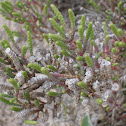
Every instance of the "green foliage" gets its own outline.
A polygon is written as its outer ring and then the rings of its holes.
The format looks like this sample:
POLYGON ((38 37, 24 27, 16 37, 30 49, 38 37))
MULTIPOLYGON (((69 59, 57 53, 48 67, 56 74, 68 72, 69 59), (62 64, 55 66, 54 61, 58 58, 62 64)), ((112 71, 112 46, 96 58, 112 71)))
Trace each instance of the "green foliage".
POLYGON ((25 22, 24 27, 26 30, 31 32, 32 31, 31 28, 31 24, 29 22, 25 22))
POLYGON ((16 17, 22 17, 22 15, 20 13, 16 12, 12 12, 12 15, 16 17))
POLYGON ((0 93, 1 98, 2 97, 13 98, 13 96, 6 94, 0 93))
POLYGON ((99 11, 100 11, 100 9, 98 5, 92 0, 89 0, 89 2, 93 7, 99 11))
POLYGON ((23 121, 27 124, 37 125, 35 124, 39 123, 37 121, 29 120, 28 120, 23 121))
POLYGON ((49 36, 48 35, 44 33, 43 36, 47 42, 48 44, 49 42, 49 36))
POLYGON ((22 9, 23 7, 22 3, 20 1, 16 1, 16 4, 18 8, 22 9))
POLYGON ((20 33, 15 31, 11 31, 13 35, 13 36, 22 37, 20 33))
POLYGON ((90 36, 92 31, 92 27, 93 23, 91 21, 88 26, 88 28, 86 34, 86 42, 87 42, 90 36))
POLYGON ((107 26, 105 22, 103 22, 103 27, 105 36, 106 35, 108 35, 108 30, 107 26))
POLYGON ((80 61, 84 61, 84 57, 82 56, 78 56, 77 55, 76 60, 80 61))
POLYGON ((26 71, 22 71, 22 73, 25 79, 26 79, 28 75, 26 71))
POLYGON ((56 45, 57 45, 64 49, 68 49, 67 44, 61 41, 56 41, 56 45))
POLYGON ((2 10, 7 11, 5 12, 10 12, 11 13, 12 12, 14 8, 12 4, 10 3, 12 2, 6 1, 2 2, 0 2, 0 4, 2 8, 2 10))
POLYGON ((52 34, 50 33, 48 34, 51 39, 55 41, 62 41, 63 40, 59 35, 55 34, 52 34))
POLYGON ((97 98, 96 101, 97 104, 101 105, 103 101, 102 100, 101 98, 97 98))
POLYGON ((107 43, 109 40, 109 36, 107 34, 105 37, 105 42, 107 43))
POLYGON ((117 28, 116 25, 112 24, 110 24, 110 27, 114 34, 118 36, 117 28))
POLYGON ((27 46, 24 45, 22 48, 21 53, 23 57, 26 53, 27 51, 27 46))
POLYGON ((88 96, 85 92, 81 92, 81 96, 83 97, 87 97, 88 96))
POLYGON ((13 86, 17 91, 19 88, 17 81, 16 81, 12 78, 10 78, 9 81, 13 86))
POLYGON ((8 101, 10 101, 10 103, 14 103, 16 100, 16 98, 12 98, 8 101))
POLYGON ((48 12, 48 8, 47 5, 44 5, 44 15, 46 16, 48 12))
POLYGON ((122 5, 123 5, 121 0, 118 4, 118 9, 120 13, 121 11, 122 5))
POLYGON ((61 24, 65 27, 66 26, 63 16, 59 10, 57 9, 55 5, 52 4, 50 5, 55 14, 59 20, 61 24))
POLYGON ((90 43, 90 45, 95 47, 96 49, 97 47, 97 46, 94 40, 91 40, 90 43))
POLYGON ((126 107, 126 103, 122 105, 124 106, 125 109, 126 107))
POLYGON ((0 62, 4 64, 8 64, 8 62, 7 62, 1 58, 0 57, 0 62))
POLYGON ((44 67, 42 67, 41 70, 42 73, 48 76, 50 76, 50 74, 48 70, 44 67))
POLYGON ((33 50, 32 43, 32 39, 30 31, 28 31, 27 34, 27 38, 29 46, 30 54, 33 55, 33 50))
POLYGON ((103 51, 100 51, 96 56, 97 59, 102 55, 103 51))
POLYGON ((72 10, 70 8, 68 11, 71 24, 72 29, 75 29, 75 16, 72 10))
POLYGON ((49 18, 49 20, 53 26, 57 31, 58 32, 59 32, 62 37, 65 37, 65 35, 61 28, 58 24, 53 18, 49 18))
POLYGON ((110 57, 107 57, 106 60, 109 61, 110 61, 110 57))
POLYGON ((118 66, 119 64, 120 63, 115 63, 111 66, 118 66))
POLYGON ((24 109, 20 107, 11 106, 10 109, 16 112, 22 111, 24 109))
POLYGON ((106 111, 109 111, 110 109, 111 108, 107 106, 106 109, 106 111))
POLYGON ((89 115, 86 115, 82 121, 81 126, 93 126, 90 119, 89 115))
POLYGON ((39 105, 40 105, 38 100, 35 100, 34 102, 37 107, 39 107, 39 105))
POLYGON ((12 73, 8 72, 5 72, 7 76, 11 77, 9 78, 14 78, 15 77, 12 73))
POLYGON ((84 57, 86 61, 87 65, 90 65, 88 66, 93 67, 93 62, 91 58, 89 57, 91 56, 85 55, 84 57))
POLYGON ((111 79, 113 80, 117 80, 119 78, 116 76, 111 79))
POLYGON ((83 31, 84 34, 85 26, 85 16, 83 14, 81 17, 81 24, 83 31))
POLYGON ((11 48, 10 44, 9 43, 6 39, 2 39, 4 40, 1 42, 2 47, 5 49, 7 48, 11 48))
POLYGON ((115 47, 119 47, 119 41, 115 41, 115 47))
POLYGON ((58 54, 54 54, 55 59, 58 59, 59 57, 59 55, 58 54))
POLYGON ((80 40, 79 39, 76 43, 79 51, 81 52, 82 50, 82 44, 80 40))
POLYGON ((30 102, 30 96, 28 92, 26 90, 24 94, 25 95, 25 99, 29 102, 30 102))
POLYGON ((62 49, 61 52, 64 56, 69 56, 70 54, 64 49, 62 49))
POLYGON ((85 17, 86 16, 82 15, 81 20, 81 24, 78 29, 79 36, 81 41, 83 40, 85 27, 85 17))
POLYGON ((95 39, 94 35, 94 31, 92 27, 91 35, 90 36, 90 40, 94 40, 95 39))
POLYGON ((121 40, 118 44, 119 47, 126 47, 126 43, 125 43, 122 41, 121 40))
POLYGON ((20 105, 15 103, 11 103, 10 101, 2 97, 0 97, 0 101, 4 103, 9 105, 20 106, 20 105))
POLYGON ((10 106, 10 101, 2 97, 0 97, 0 101, 1 101, 6 104, 9 104, 10 106))
MULTIPOLYGON (((95 95, 96 90, 94 88, 92 84, 97 80, 101 82, 102 80, 101 76, 102 70, 97 74, 94 69, 99 69, 98 59, 101 58, 111 62, 111 66, 113 70, 118 66, 118 68, 121 68, 120 61, 118 58, 126 57, 126 53, 125 46, 126 48, 125 37, 125 32, 120 28, 118 29, 115 24, 111 24, 110 27, 115 35, 114 40, 111 41, 106 23, 103 23, 105 37, 103 45, 104 49, 108 51, 104 53, 99 43, 95 43, 95 38, 94 34, 93 23, 89 22, 85 38, 84 39, 85 21, 85 17, 86 16, 82 15, 81 20, 81 24, 78 30, 79 36, 79 40, 76 35, 75 19, 75 15, 71 9, 68 10, 69 17, 71 25, 71 30, 66 26, 63 16, 57 8, 51 3, 51 7, 54 12, 56 16, 48 19, 54 28, 47 25, 46 24, 48 20, 47 18, 50 17, 51 13, 48 14, 48 7, 51 0, 47 0, 46 4, 42 3, 41 13, 39 13, 40 8, 39 3, 41 1, 36 1, 28 0, 27 2, 24 0, 24 2, 17 1, 16 4, 18 6, 13 5, 9 2, 5 1, 0 3, 2 8, 0 10, 5 17, 6 18, 25 25, 24 27, 27 31, 27 39, 31 56, 33 56, 33 48, 32 39, 38 39, 43 40, 42 35, 43 33, 43 36, 49 45, 55 45, 49 50, 45 50, 41 53, 43 60, 37 59, 36 63, 31 63, 24 57, 27 51, 27 46, 23 46, 21 51, 17 53, 14 51, 20 61, 21 68, 17 71, 14 67, 15 65, 13 61, 8 57, 4 51, 7 47, 12 48, 7 40, 2 40, 1 44, 3 48, 2 49, 0 55, 1 55, 0 59, 1 65, 5 66, 5 74, 12 78, 9 79, 9 81, 14 87, 8 87, 10 92, 13 96, 6 94, 0 93, 0 101, 12 106, 9 108, 16 112, 26 109, 30 107, 30 117, 37 112, 38 115, 32 120, 25 120, 25 124, 38 124, 34 120, 38 118, 39 112, 40 111, 44 112, 45 108, 44 109, 45 103, 41 101, 38 97, 44 97, 47 101, 47 105, 49 100, 45 98, 50 96, 52 97, 49 102, 54 102, 55 105, 57 105, 55 97, 61 98, 60 95, 71 92, 75 95, 75 91, 66 84, 66 79, 72 83, 75 78, 79 80, 75 88, 81 92, 79 97, 81 102, 86 96, 89 100, 92 95, 97 104, 102 107, 103 99, 99 96, 95 95), (32 86, 27 85, 28 81, 33 77, 39 76, 37 74, 46 74, 48 79, 43 81, 47 82, 47 87, 51 91, 47 91, 37 92, 39 88, 42 87, 42 84, 38 83, 31 85, 32 86), (87 72, 90 66, 93 73, 93 78, 92 75, 90 80, 85 83, 84 84, 83 80, 87 75, 84 73, 87 72), (16 81, 15 77, 16 78, 21 71, 24 77, 23 80, 24 81, 20 89, 20 83, 16 81), (47 81, 51 82, 55 82, 56 85, 49 86, 47 81), (115 54, 117 57, 116 61, 112 62, 115 54), (57 44, 60 48, 55 51, 57 44), (46 60, 51 57, 51 60, 46 60), (57 21, 57 17, 58 19, 60 22, 57 21), (51 32, 53 33, 48 33, 48 31, 51 32), (45 53, 48 54, 50 55, 45 55, 45 53), (22 93, 23 89, 25 91, 22 93), (56 91, 51 90, 55 89, 56 91), (84 54, 89 53, 86 55, 84 54), (64 66, 65 68, 61 67, 64 66), (26 69, 31 68, 28 70, 26 69), (68 64, 68 66, 65 65, 68 64)), ((15 32, 10 30, 5 24, 4 28, 15 47, 17 47, 13 37, 16 36, 21 37, 19 33, 19 35, 15 32)), ((89 116, 90 115, 86 115, 82 121, 81 126, 92 126, 89 116)), ((98 10, 100 10, 99 6, 92 0, 87 1, 94 6, 98 10)), ((122 2, 118 3, 118 8, 120 12, 120 17, 122 17, 122 2)), ((112 76, 112 81, 118 81, 120 77, 112 76)), ((110 18, 113 14, 112 10, 108 10, 107 13, 110 18)), ((109 105, 103 110, 106 112, 110 112, 109 105)), ((21 29, 21 35, 26 36, 21 29)), ((103 80, 107 80, 107 76, 104 76, 103 80)), ((123 102, 121 107, 126 107, 126 106, 123 102)), ((119 88, 125 88, 125 84, 123 86, 119 88)), ((122 90, 123 93, 126 94, 126 92, 122 90)), ((108 2, 108 8, 110 3, 108 2)), ((122 18, 119 19, 122 20, 122 18)))
POLYGON ((3 25, 3 26, 9 37, 13 44, 15 44, 15 43, 12 32, 10 30, 6 25, 3 25))
POLYGON ((124 35, 124 33, 122 29, 118 29, 117 32, 118 36, 123 37, 124 35))
POLYGON ((48 68, 53 71, 57 71, 55 67, 52 65, 47 65, 47 69, 48 68))
POLYGON ((81 25, 78 30, 79 36, 81 41, 82 40, 83 40, 84 35, 83 34, 83 29, 81 25))
POLYGON ((79 86, 83 88, 88 89, 86 83, 82 82, 84 81, 80 81, 76 84, 79 86))
POLYGON ((51 1, 52 0, 47 0, 47 1, 46 5, 49 6, 51 1))
POLYGON ((114 53, 116 53, 116 48, 112 48, 111 52, 114 53))
POLYGON ((39 64, 33 63, 29 63, 27 66, 28 68, 31 67, 38 71, 39 72, 41 72, 41 66, 37 65, 39 64))
POLYGON ((62 93, 66 93, 66 91, 65 87, 62 87, 62 93))
POLYGON ((48 91, 46 94, 50 96, 59 96, 59 93, 51 91, 48 91))

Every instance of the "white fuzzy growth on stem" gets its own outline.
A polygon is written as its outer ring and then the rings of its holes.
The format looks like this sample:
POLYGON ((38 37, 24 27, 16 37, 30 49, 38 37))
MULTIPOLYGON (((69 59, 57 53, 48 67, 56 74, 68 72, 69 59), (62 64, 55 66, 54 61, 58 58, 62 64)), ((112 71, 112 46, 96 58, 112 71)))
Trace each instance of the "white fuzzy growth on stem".
POLYGON ((9 48, 8 47, 5 51, 7 55, 11 58, 13 62, 15 67, 16 67, 17 70, 20 70, 21 68, 21 66, 18 58, 14 52, 9 48))

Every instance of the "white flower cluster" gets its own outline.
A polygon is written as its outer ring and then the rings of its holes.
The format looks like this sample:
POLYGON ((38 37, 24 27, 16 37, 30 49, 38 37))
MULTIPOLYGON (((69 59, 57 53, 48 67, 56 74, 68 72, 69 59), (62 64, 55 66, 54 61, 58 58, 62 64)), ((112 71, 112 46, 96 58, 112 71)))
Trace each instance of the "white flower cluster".
POLYGON ((106 78, 109 78, 110 80, 111 76, 111 62, 108 61, 104 59, 99 59, 99 61, 98 61, 100 65, 100 75, 106 78))
POLYGON ((113 84, 112 85, 112 89, 111 87, 112 91, 118 91, 119 89, 119 84, 115 83, 113 84))
POLYGON ((11 58, 17 70, 20 70, 21 68, 21 66, 18 58, 14 52, 9 48, 8 47, 5 51, 7 55, 11 58))
POLYGON ((89 99, 88 98, 84 98, 82 102, 81 103, 85 108, 89 103, 89 99))
POLYGON ((104 108, 108 106, 108 102, 104 101, 102 104, 102 108, 103 106, 104 108))
POLYGON ((111 90, 106 90, 102 95, 102 99, 103 101, 107 101, 107 100, 111 95, 111 90))
POLYGON ((44 83, 48 78, 49 77, 43 74, 40 74, 36 77, 32 77, 29 81, 28 79, 28 84, 33 84, 38 83, 36 84, 44 83))
POLYGON ((74 96, 73 95, 74 104, 76 106, 79 104, 80 100, 80 90, 77 89, 80 87, 77 86, 78 80, 79 82, 78 78, 75 78, 71 79, 67 79, 65 82, 66 85, 68 85, 68 87, 72 92, 73 90, 74 96))
POLYGON ((86 71, 85 75, 86 75, 84 79, 83 78, 83 82, 87 83, 91 81, 93 77, 93 74, 91 68, 90 68, 86 69, 86 71))
POLYGON ((67 79, 65 82, 66 85, 68 85, 68 88, 73 91, 75 91, 77 88, 77 82, 79 81, 78 78, 75 78, 71 79, 67 79))
POLYGON ((93 88, 94 90, 98 90, 100 86, 100 83, 97 79, 94 83, 93 81, 93 88))
POLYGON ((16 75, 14 79, 20 83, 21 86, 25 81, 25 79, 22 73, 22 71, 19 71, 16 75))

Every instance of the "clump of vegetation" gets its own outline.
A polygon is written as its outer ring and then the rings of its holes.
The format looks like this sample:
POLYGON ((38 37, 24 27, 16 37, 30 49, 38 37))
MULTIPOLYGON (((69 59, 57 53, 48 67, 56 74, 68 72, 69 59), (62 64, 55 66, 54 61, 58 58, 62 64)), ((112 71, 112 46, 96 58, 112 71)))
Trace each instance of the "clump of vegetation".
MULTIPOLYGON (((22 2, 18 1, 14 7, 9 1, 1 2, 2 12, 6 18, 25 25, 27 30, 27 34, 28 47, 24 44, 21 49, 15 42, 13 36, 13 32, 5 25, 3 26, 10 39, 11 43, 4 39, 1 42, 2 49, 0 50, 1 54, 0 61, 1 69, 4 73, 4 77, 8 79, 11 85, 0 85, 1 89, 6 91, 9 93, 0 93, 0 101, 1 101, 11 106, 10 110, 17 112, 19 117, 25 117, 25 124, 37 124, 37 120, 39 117, 46 122, 49 118, 49 109, 51 109, 53 114, 53 118, 56 118, 61 110, 62 105, 66 114, 67 114, 65 106, 62 99, 65 94, 66 94, 73 98, 73 106, 75 109, 81 106, 87 109, 86 115, 82 122, 81 126, 92 126, 89 116, 92 111, 97 108, 104 113, 104 116, 101 120, 101 124, 108 125, 115 125, 116 122, 120 123, 120 120, 125 123, 125 115, 117 116, 115 113, 119 111, 125 112, 126 106, 125 98, 126 92, 125 88, 126 74, 126 43, 125 32, 122 28, 118 28, 112 22, 108 28, 105 22, 103 24, 105 36, 103 44, 96 43, 95 38, 98 37, 94 35, 93 22, 89 22, 88 27, 85 27, 85 15, 81 16, 80 27, 76 28, 76 18, 72 9, 68 10, 69 19, 72 27, 67 26, 64 17, 54 4, 51 4, 50 6, 55 16, 53 17, 50 16, 49 21, 51 24, 55 33, 44 33, 43 36, 49 45, 49 49, 45 49, 45 53, 40 52, 41 56, 38 60, 37 56, 33 52, 34 48, 32 40, 34 37, 36 38, 38 34, 42 36, 43 31, 39 33, 35 31, 36 28, 45 27, 48 29, 43 23, 47 18, 47 11, 50 1, 48 0, 46 4, 40 8, 39 6, 39 2, 33 0, 33 1, 22 2), (108 29, 110 28, 114 35, 112 40, 108 33, 108 29), (39 13, 38 9, 42 9, 42 13, 39 13), (14 47, 19 51, 17 52, 13 49, 14 47), (29 50, 30 56, 26 55, 29 50), (35 23, 39 21, 39 26, 35 23), (5 10, 6 5, 9 9, 5 10), (34 18, 33 22, 29 20, 34 18), (78 33, 78 37, 74 36, 78 33), (41 112, 42 116, 39 116, 41 112)), ((95 6, 96 4, 91 1, 90 2, 95 6)))

